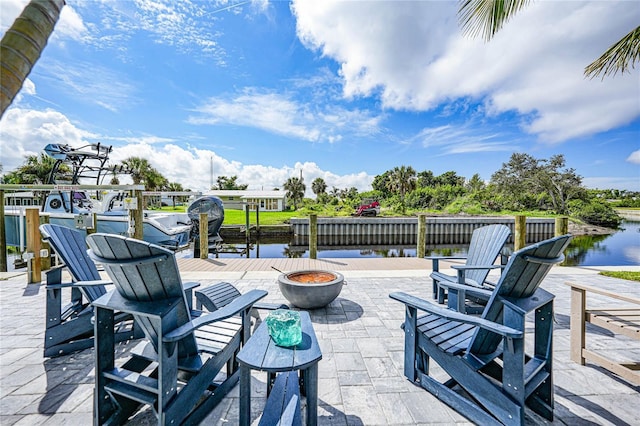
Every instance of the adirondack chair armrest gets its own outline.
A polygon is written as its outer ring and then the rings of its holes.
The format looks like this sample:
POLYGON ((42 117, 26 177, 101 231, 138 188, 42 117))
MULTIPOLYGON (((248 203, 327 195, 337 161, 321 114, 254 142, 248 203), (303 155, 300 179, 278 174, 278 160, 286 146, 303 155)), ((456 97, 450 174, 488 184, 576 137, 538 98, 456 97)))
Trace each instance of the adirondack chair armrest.
POLYGON ((457 260, 466 259, 467 257, 468 256, 464 256, 460 255, 462 256, 425 256, 424 259, 431 260, 457 260))
MULTIPOLYGON (((453 260, 457 259, 459 260, 463 260, 467 258, 467 256, 461 255, 459 256, 425 256, 424 259, 431 260, 432 262, 432 271, 437 272, 439 271, 439 261, 442 260, 453 260)), ((435 287, 434 290, 435 292, 435 287)))
POLYGON ((75 286, 85 287, 96 286, 101 286, 110 285, 114 283, 110 280, 89 280, 85 281, 79 281, 74 283, 75 286))
POLYGON ((546 291, 546 290, 538 288, 532 295, 526 298, 516 298, 516 299, 504 296, 499 296, 499 298, 503 304, 519 314, 524 315, 546 305, 554 299, 555 295, 546 291))
POLYGON ((53 267, 46 271, 45 270, 46 280, 47 284, 51 283, 53 284, 61 283, 62 271, 66 266, 67 265, 58 265, 53 267))
POLYGON ((111 285, 113 281, 107 280, 96 280, 92 281, 82 281, 76 282, 58 283, 52 284, 50 283, 46 284, 46 289, 49 290, 61 289, 66 288, 83 287, 98 286, 111 285))
POLYGON ((177 297, 158 302, 152 301, 141 302, 128 300, 123 297, 114 289, 106 293, 90 303, 93 306, 99 308, 151 317, 161 317, 165 315, 173 309, 182 301, 177 297))
POLYGON ((436 315, 442 318, 452 320, 477 326, 505 337, 516 339, 520 339, 524 338, 524 332, 513 328, 477 317, 465 314, 452 310, 444 308, 403 292, 394 292, 389 295, 390 298, 399 301, 407 306, 436 315))
POLYGON ((492 290, 487 289, 467 284, 462 284, 455 282, 447 281, 439 282, 439 285, 449 290, 456 290, 462 292, 464 292, 469 295, 474 296, 484 297, 484 299, 488 299, 492 295, 492 290))
POLYGON ((457 270, 457 283, 465 283, 472 286, 479 287, 483 287, 483 283, 478 283, 465 278, 465 272, 468 270, 483 270, 504 269, 505 265, 495 265, 452 265, 452 269, 457 270))
POLYGON ((455 270, 479 270, 490 269, 488 270, 496 269, 500 269, 504 268, 504 265, 495 265, 491 264, 493 265, 452 265, 451 268, 455 270))
POLYGON ((202 315, 177 328, 171 332, 166 334, 163 339, 164 342, 176 342, 188 335, 198 328, 210 323, 223 320, 231 317, 251 308, 254 304, 268 294, 265 290, 251 290, 223 307, 213 312, 202 315))
POLYGON ((190 290, 191 290, 200 286, 201 284, 198 282, 183 282, 183 287, 185 291, 190 290))

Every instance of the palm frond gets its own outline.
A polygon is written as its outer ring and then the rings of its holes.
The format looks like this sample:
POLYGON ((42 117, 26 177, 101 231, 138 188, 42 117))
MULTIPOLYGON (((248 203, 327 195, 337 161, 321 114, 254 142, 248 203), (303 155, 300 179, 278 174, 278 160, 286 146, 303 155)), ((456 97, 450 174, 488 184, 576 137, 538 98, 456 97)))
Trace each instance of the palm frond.
POLYGON ((603 79, 610 74, 614 75, 619 71, 623 73, 631 68, 635 68, 635 63, 640 57, 640 26, 630 32, 620 40, 609 48, 604 54, 586 67, 584 72, 585 77, 594 78, 601 74, 603 79))
POLYGON ((488 42, 515 13, 529 4, 532 0, 462 0, 458 12, 458 16, 459 24, 465 34, 475 37, 480 34, 488 42))

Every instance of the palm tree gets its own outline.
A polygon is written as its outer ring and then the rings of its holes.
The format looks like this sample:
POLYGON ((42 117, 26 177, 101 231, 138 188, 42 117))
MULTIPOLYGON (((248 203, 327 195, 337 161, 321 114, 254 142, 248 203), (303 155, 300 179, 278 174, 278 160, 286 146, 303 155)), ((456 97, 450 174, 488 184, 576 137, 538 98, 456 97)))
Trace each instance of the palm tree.
POLYGON ((290 177, 283 186, 286 191, 286 197, 292 201, 294 205, 294 209, 297 210, 298 204, 302 201, 306 187, 304 181, 302 177, 298 178, 294 177, 290 177))
POLYGON ((138 157, 130 157, 125 159, 122 163, 130 174, 134 184, 136 185, 141 184, 145 177, 153 168, 146 159, 138 157))
POLYGON ((327 185, 323 178, 319 177, 312 182, 312 189, 313 193, 317 196, 319 196, 326 193, 327 185))
MULTIPOLYGON (((531 0, 461 0, 458 13, 460 23, 464 32, 473 36, 480 34, 488 42, 514 14, 529 4, 531 0)), ((602 74, 603 78, 609 74, 614 75, 619 71, 623 73, 635 67, 635 62, 640 59, 640 26, 630 32, 612 46, 603 54, 584 69, 585 76, 592 78, 602 74)))
MULTIPOLYGON (((41 184, 49 182, 50 175, 57 160, 43 153, 39 155, 31 155, 26 157, 24 164, 19 167, 15 170, 5 175, 5 182, 15 184, 41 184)), ((58 174, 69 174, 71 171, 67 165, 63 164, 58 169, 58 174)))
POLYGON ((20 15, 6 32, 0 42, 0 66, 2 70, 0 74, 0 119, 22 87, 24 82, 42 53, 58 19, 62 8, 65 4, 65 0, 31 0, 20 15))
POLYGON ((388 188, 390 191, 399 193, 403 212, 405 209, 405 195, 416 187, 416 171, 410 166, 396 167, 391 171, 388 182, 388 188))

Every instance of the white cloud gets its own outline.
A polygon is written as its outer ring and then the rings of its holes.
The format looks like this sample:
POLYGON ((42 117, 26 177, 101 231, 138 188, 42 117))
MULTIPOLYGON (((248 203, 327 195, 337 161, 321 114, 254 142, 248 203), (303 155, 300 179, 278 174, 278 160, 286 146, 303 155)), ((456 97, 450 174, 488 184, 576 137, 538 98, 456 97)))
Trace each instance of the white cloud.
MULTIPOLYGON (((301 169, 307 186, 307 196, 312 197, 311 182, 317 177, 322 177, 330 187, 346 188, 354 186, 361 191, 370 190, 373 177, 363 172, 344 175, 340 175, 321 169, 313 162, 297 163, 292 166, 286 165, 279 168, 255 164, 245 164, 223 158, 213 151, 179 146, 173 143, 173 139, 155 135, 126 136, 118 135, 98 135, 79 128, 60 112, 48 109, 44 111, 28 110, 14 107, 7 110, 0 123, 0 140, 2 140, 0 159, 4 172, 10 172, 24 163, 24 157, 28 155, 39 155, 47 144, 64 142, 72 146, 77 147, 90 143, 102 142, 107 144, 120 141, 121 145, 115 144, 109 161, 114 165, 129 157, 134 156, 145 158, 171 182, 177 182, 194 191, 203 191, 209 189, 218 176, 238 176, 238 183, 249 184, 249 189, 258 189, 270 190, 277 187, 281 188, 289 177, 298 176, 301 169), (210 176, 213 167, 213 178, 210 176)), ((124 177, 121 183, 130 183, 124 177)))
POLYGON ((139 101, 135 98, 136 89, 134 85, 126 75, 93 63, 78 61, 71 63, 63 63, 56 61, 48 62, 46 67, 38 67, 38 74, 50 81, 53 87, 58 87, 68 96, 74 97, 78 101, 84 103, 92 103, 113 112, 129 108, 139 101))
POLYGON ((32 155, 39 155, 47 144, 64 142, 74 146, 84 145, 91 139, 95 139, 96 135, 76 127, 68 118, 59 112, 49 109, 42 111, 30 110, 13 107, 6 111, 0 122, 0 140, 2 140, 2 148, 0 152, 0 161, 3 165, 3 171, 8 172, 23 164, 25 156, 32 155))
POLYGON ((406 142, 408 143, 419 142, 424 148, 438 148, 442 151, 440 155, 479 152, 491 152, 504 151, 509 152, 517 149, 517 144, 511 139, 504 135, 493 133, 487 133, 467 125, 462 126, 446 125, 437 127, 425 128, 406 142))
POLYGON ((524 116, 523 128, 546 142, 555 143, 608 130, 629 123, 640 115, 637 73, 602 80, 584 80, 583 68, 634 27, 640 19, 640 10, 634 2, 535 2, 519 13, 488 43, 463 37, 456 21, 457 2, 356 2, 334 1, 312 2, 294 0, 291 8, 297 19, 297 33, 303 44, 340 63, 345 96, 379 96, 385 108, 422 111, 465 97, 487 101, 489 114, 515 110, 524 116))
POLYGON ((6 31, 13 23, 23 10, 26 5, 28 4, 29 0, 2 0, 0 18, 0 33, 4 34, 6 31))
POLYGON ((382 117, 360 110, 348 110, 341 107, 312 105, 298 102, 290 95, 252 88, 245 88, 241 93, 224 97, 214 97, 207 100, 200 106, 194 109, 195 114, 188 118, 188 123, 203 125, 234 125, 258 128, 268 132, 315 142, 320 141, 334 142, 342 139, 342 131, 362 135, 371 135, 379 132, 379 125, 382 117))
MULTIPOLYGON (((51 38, 63 42, 67 39, 71 39, 82 42, 88 41, 91 37, 89 30, 86 26, 81 17, 73 6, 66 4, 62 9, 57 23, 52 34, 51 38)), ((13 23, 29 2, 29 0, 2 0, 0 19, 0 33, 4 33, 13 23)))
POLYGON ((167 144, 158 146, 142 143, 132 143, 115 149, 110 157, 115 163, 120 162, 129 157, 134 156, 145 158, 171 182, 180 182, 184 187, 197 191, 206 191, 215 183, 218 176, 238 176, 238 183, 249 185, 247 189, 258 190, 271 190, 275 188, 281 188, 289 177, 298 177, 302 169, 304 181, 307 187, 306 196, 312 198, 311 183, 316 177, 321 177, 326 181, 329 188, 335 186, 342 189, 354 186, 361 191, 370 190, 373 177, 363 172, 345 175, 339 175, 320 169, 317 164, 313 162, 297 163, 292 166, 275 167, 256 164, 245 164, 223 158, 213 151, 194 148, 190 147, 184 148, 174 144, 167 144))
POLYGON ((99 49, 116 49, 120 55, 126 56, 126 42, 138 33, 143 33, 151 37, 154 42, 174 47, 178 51, 184 54, 213 58, 220 65, 224 65, 225 50, 217 42, 221 34, 216 28, 216 18, 214 14, 218 12, 219 5, 214 2, 155 0, 114 1, 79 0, 76 4, 77 9, 65 13, 63 25, 63 36, 69 29, 69 36, 75 40, 90 44, 99 49))
POLYGON ((628 162, 635 164, 640 164, 640 150, 638 150, 633 152, 632 152, 626 160, 628 162))
POLYGON ((62 41, 69 39, 84 43, 88 43, 93 41, 93 36, 81 17, 73 6, 67 4, 62 10, 59 20, 52 35, 54 37, 62 41))

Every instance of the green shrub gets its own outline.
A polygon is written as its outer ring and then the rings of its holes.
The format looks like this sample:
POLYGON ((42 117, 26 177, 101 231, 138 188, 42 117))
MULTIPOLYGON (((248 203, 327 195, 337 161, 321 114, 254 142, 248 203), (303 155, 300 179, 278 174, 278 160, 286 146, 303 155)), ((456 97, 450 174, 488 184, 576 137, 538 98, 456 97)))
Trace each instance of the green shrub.
POLYGON ((621 224, 622 219, 611 206, 601 201, 595 200, 584 201, 580 200, 575 200, 569 203, 569 209, 572 216, 576 217, 585 222, 590 224, 612 228, 616 228, 621 224))
POLYGON ((471 198, 472 197, 459 197, 446 207, 444 211, 449 214, 456 214, 463 213, 471 215, 477 215, 485 213, 482 204, 478 201, 471 198))

